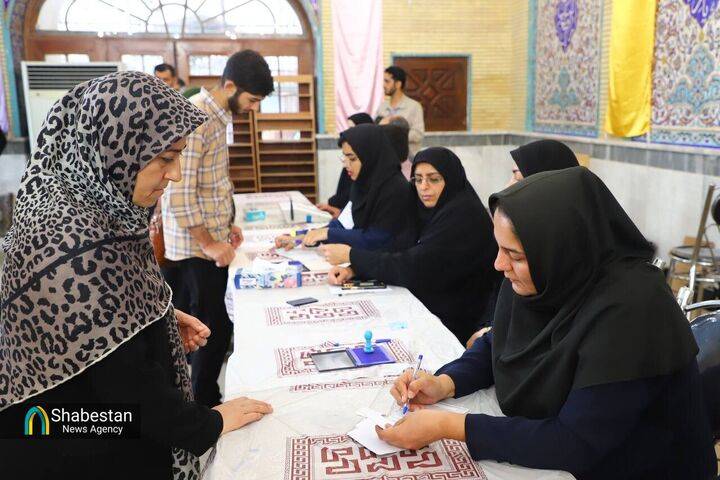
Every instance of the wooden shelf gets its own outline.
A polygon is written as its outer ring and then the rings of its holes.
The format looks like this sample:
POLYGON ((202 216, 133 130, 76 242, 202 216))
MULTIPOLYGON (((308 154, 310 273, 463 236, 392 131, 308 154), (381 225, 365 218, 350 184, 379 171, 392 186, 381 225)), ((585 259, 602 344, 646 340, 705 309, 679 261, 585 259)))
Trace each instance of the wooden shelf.
POLYGON ((261 166, 261 168, 267 166, 292 166, 309 165, 313 165, 316 163, 313 161, 285 161, 277 162, 274 161, 270 162, 264 162, 261 166))
POLYGON ((265 188, 267 192, 268 189, 277 190, 285 190, 297 188, 308 187, 315 187, 315 183, 303 182, 305 183, 298 182, 294 183, 288 183, 278 184, 274 183, 262 185, 264 190, 265 188))
POLYGON ((278 155, 299 154, 314 154, 315 152, 311 150, 287 149, 289 150, 273 150, 259 151, 260 155, 278 155))
MULTIPOLYGON (((285 139, 277 140, 264 140, 260 139, 259 142, 261 144, 281 144, 304 143, 309 143, 314 144, 315 140, 314 138, 300 138, 302 139, 283 140, 285 139)), ((265 153, 267 152, 262 152, 265 153)))
POLYGON ((265 173, 261 171, 260 173, 261 177, 274 177, 278 178, 287 177, 315 177, 315 172, 269 172, 265 173))
POLYGON ((291 190, 301 190, 306 196, 314 201, 317 197, 317 154, 315 140, 314 81, 312 75, 299 75, 295 76, 278 76, 273 79, 279 83, 296 83, 301 112, 283 113, 272 113, 252 112, 233 118, 233 140, 241 140, 236 143, 229 144, 230 175, 234 185, 234 191, 238 193, 291 190), (300 132, 299 139, 262 139, 263 131, 285 131, 300 132))

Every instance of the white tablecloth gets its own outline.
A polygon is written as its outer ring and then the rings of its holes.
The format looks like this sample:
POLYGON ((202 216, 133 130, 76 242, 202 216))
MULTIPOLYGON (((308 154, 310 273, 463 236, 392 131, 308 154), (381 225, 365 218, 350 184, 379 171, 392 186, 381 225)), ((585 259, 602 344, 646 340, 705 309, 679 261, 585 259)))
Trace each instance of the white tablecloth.
MULTIPOLYGON (((419 353, 424 355, 423 367, 433 370, 461 355, 464 349, 448 329, 404 288, 392 287, 392 291, 339 297, 332 295, 326 285, 304 287, 297 289, 235 290, 230 280, 227 290, 234 319, 234 351, 228 362, 225 380, 226 399, 244 395, 267 401, 273 405, 274 412, 256 423, 220 437, 215 457, 208 466, 207 477, 213 480, 259 480, 263 479, 310 480, 323 479, 356 480, 376 478, 386 480, 504 479, 531 480, 573 479, 565 472, 535 470, 487 461, 473 463, 464 443, 446 440, 436 442, 423 450, 376 457, 345 435, 362 419, 355 413, 365 406, 386 414, 394 407, 388 390, 395 373, 414 363, 419 353), (308 352, 363 344, 363 333, 371 329, 374 339, 391 339, 387 345, 399 363, 368 368, 318 373, 308 356, 308 352), (320 302, 297 308, 285 304, 287 300, 311 296, 320 302)), ((502 415, 492 388, 454 401, 474 412, 502 415)), ((233 263, 230 273, 249 258, 244 250, 233 263)), ((253 228, 243 226, 246 239, 253 228)), ((261 244, 251 247, 263 249, 261 244)))

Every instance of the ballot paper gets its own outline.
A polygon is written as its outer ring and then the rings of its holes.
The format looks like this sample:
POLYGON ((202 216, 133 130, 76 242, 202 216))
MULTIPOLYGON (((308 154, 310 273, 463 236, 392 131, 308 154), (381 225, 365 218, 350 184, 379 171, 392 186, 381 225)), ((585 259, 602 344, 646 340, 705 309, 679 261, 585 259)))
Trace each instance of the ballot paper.
POLYGON ((279 255, 295 261, 298 261, 304 265, 309 271, 328 271, 332 266, 321 256, 316 248, 308 249, 300 247, 295 248, 287 251, 279 249, 275 251, 279 255))
POLYGON ((386 455, 404 450, 403 448, 398 447, 388 444, 379 438, 375 429, 376 425, 382 428, 389 424, 392 425, 399 420, 400 415, 394 415, 390 417, 386 417, 375 411, 368 408, 358 410, 358 414, 365 417, 347 434, 353 439, 378 456, 386 455))
POLYGON ((390 292, 392 289, 388 287, 377 289, 362 289, 358 288, 354 289, 344 289, 340 286, 328 285, 329 293, 336 296, 347 296, 361 294, 378 294, 390 292))
POLYGON ((344 228, 349 230, 354 228, 354 222, 352 214, 352 201, 349 201, 338 217, 338 221, 341 223, 344 228))
MULTIPOLYGON (((353 439, 378 456, 386 455, 404 450, 389 444, 378 437, 375 427, 385 428, 388 424, 393 426, 402 416, 401 410, 395 408, 387 415, 383 415, 370 408, 364 407, 357 410, 356 414, 364 418, 347 434, 353 439)), ((469 413, 469 409, 461 406, 444 402, 440 402, 423 408, 434 410, 439 410, 462 414, 469 413)))

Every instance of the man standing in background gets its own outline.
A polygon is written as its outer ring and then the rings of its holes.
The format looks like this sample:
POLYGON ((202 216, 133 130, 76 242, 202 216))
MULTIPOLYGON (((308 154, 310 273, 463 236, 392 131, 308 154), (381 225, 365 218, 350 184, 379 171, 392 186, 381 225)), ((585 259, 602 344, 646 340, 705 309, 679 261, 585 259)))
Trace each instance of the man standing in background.
POLYGON ((383 84, 384 92, 389 98, 383 101, 377 111, 376 118, 380 118, 380 125, 389 123, 392 117, 401 116, 409 123, 409 143, 410 157, 410 161, 422 147, 422 142, 425 131, 422 104, 404 94, 404 89, 406 82, 406 73, 402 68, 395 66, 391 66, 385 69, 383 84))
POLYGON ((259 53, 250 50, 234 53, 228 60, 219 85, 209 91, 204 88, 189 100, 209 116, 209 120, 187 137, 181 168, 182 181, 168 185, 163 197, 163 224, 165 240, 165 258, 176 262, 182 287, 173 289, 187 294, 190 313, 210 328, 211 334, 205 347, 193 353, 191 357, 191 377, 196 401, 209 407, 220 404, 220 393, 217 381, 232 334, 232 325, 228 316, 224 300, 228 275, 228 268, 242 239, 241 229, 234 225, 233 185, 229 177, 228 128, 232 128, 232 115, 259 109, 260 102, 274 90, 273 79, 267 63, 259 53))
POLYGON ((174 89, 179 90, 179 85, 175 67, 167 63, 162 63, 154 67, 154 73, 155 77, 159 78, 169 86, 174 89))

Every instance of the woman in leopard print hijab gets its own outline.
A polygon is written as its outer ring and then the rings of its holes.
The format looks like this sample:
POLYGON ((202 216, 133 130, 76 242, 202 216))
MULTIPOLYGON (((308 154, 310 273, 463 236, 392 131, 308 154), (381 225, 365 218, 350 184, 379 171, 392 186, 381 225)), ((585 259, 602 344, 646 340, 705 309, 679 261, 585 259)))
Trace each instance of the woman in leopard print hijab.
POLYGON ((171 465, 175 480, 198 478, 198 457, 218 440, 224 421, 219 410, 210 410, 193 402, 182 341, 171 302, 171 292, 163 280, 148 237, 149 205, 135 200, 138 175, 146 166, 169 164, 168 151, 179 153, 185 137, 206 121, 206 115, 158 79, 139 72, 119 72, 77 85, 52 107, 39 134, 37 148, 27 166, 17 198, 13 225, 2 244, 6 257, 0 281, 0 435, 14 434, 22 425, 12 423, 31 406, 54 403, 120 403, 140 406, 141 440, 96 440, 20 439, 0 448, 0 464, 5 475, 13 462, 32 466, 23 476, 42 470, 41 477, 82 478, 83 471, 137 478, 170 478, 171 465))

